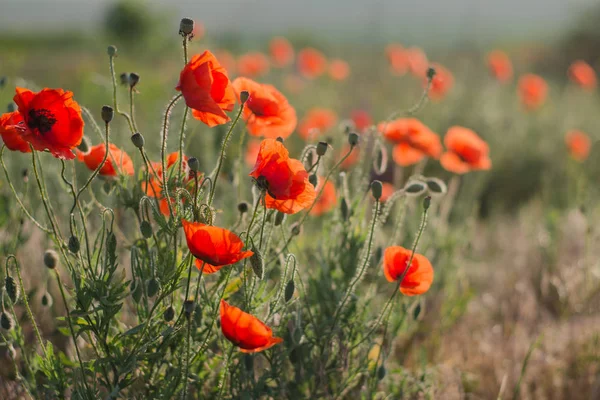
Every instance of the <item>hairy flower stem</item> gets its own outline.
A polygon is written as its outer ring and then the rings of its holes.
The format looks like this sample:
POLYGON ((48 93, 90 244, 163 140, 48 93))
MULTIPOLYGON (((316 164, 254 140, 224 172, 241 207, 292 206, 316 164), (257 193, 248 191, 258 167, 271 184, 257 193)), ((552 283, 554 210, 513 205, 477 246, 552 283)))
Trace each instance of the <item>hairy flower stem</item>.
POLYGON ((179 94, 174 97, 167 106, 164 116, 162 128, 161 158, 162 175, 163 176, 159 178, 163 185, 163 193, 168 205, 169 213, 172 220, 174 216, 173 208, 171 203, 171 199, 167 181, 166 183, 167 170, 166 155, 167 145, 168 131, 169 119, 172 109, 176 104, 182 97, 182 94, 179 94))
POLYGON ((185 365, 185 370, 183 378, 184 384, 182 396, 182 400, 186 400, 187 396, 188 378, 189 373, 190 355, 191 330, 191 323, 190 318, 187 318, 187 331, 186 342, 185 365))
MULTIPOLYGON (((186 104, 181 125, 179 137, 179 153, 178 176, 178 182, 181 182, 183 175, 183 153, 184 141, 185 135, 184 135, 186 124, 187 117, 189 112, 189 108, 186 104)), ((183 47, 184 65, 188 64, 188 49, 187 45, 188 41, 188 37, 184 35, 182 46, 183 47)))
POLYGON ((130 86, 129 93, 129 99, 130 113, 131 121, 133 128, 135 132, 138 132, 138 128, 136 122, 135 123, 134 104, 134 91, 135 93, 134 87, 130 86))
POLYGON ((111 77, 112 81, 113 91, 113 103, 115 112, 116 112, 126 118, 131 132, 133 135, 136 131, 133 122, 130 116, 125 112, 120 111, 118 106, 117 91, 117 84, 114 65, 114 56, 110 55, 109 58, 109 64, 111 77))

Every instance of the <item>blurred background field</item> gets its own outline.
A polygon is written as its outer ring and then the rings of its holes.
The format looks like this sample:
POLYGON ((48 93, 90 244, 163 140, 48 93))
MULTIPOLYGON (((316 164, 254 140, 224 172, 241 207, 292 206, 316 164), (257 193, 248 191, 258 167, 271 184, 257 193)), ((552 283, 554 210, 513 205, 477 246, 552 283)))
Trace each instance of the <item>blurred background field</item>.
MULTIPOLYGON (((583 91, 568 80, 567 69, 573 60, 583 59, 600 72, 600 5, 591 0, 529 0, 343 1, 155 1, 149 2, 5 0, 0 5, 0 75, 7 79, 0 93, 0 108, 11 103, 14 86, 63 88, 73 91, 78 102, 93 111, 111 102, 112 90, 105 47, 111 43, 119 47, 117 74, 136 71, 141 77, 136 102, 137 120, 150 152, 157 156, 160 143, 160 123, 166 103, 172 97, 182 63, 176 28, 182 16, 193 18, 204 26, 190 46, 190 53, 227 51, 236 57, 251 51, 267 52, 272 36, 286 36, 297 50, 310 46, 321 50, 328 58, 342 58, 351 66, 349 78, 339 81, 323 77, 312 81, 300 78, 293 67, 274 69, 255 79, 278 86, 296 109, 300 120, 313 107, 332 108, 338 115, 340 128, 331 132, 333 143, 340 143, 344 122, 357 110, 366 111, 376 123, 415 104, 423 91, 422 80, 391 73, 384 49, 390 43, 422 47, 430 61, 443 64, 454 74, 455 85, 442 101, 428 103, 416 116, 441 136, 452 124, 470 127, 489 143, 493 168, 487 172, 472 172, 458 180, 432 160, 426 166, 425 175, 440 177, 457 191, 448 229, 432 220, 427 241, 442 254, 434 290, 427 295, 419 326, 395 340, 393 353, 399 372, 410 371, 410 379, 389 383, 392 396, 447 398, 510 398, 528 350, 535 343, 520 392, 523 399, 600 399, 600 266, 599 260, 600 102, 599 90, 583 91), (520 75, 531 72, 541 74, 550 85, 548 100, 540 110, 526 113, 517 98, 516 83, 520 75), (514 62, 514 79, 502 85, 489 75, 485 55, 496 48, 506 51, 514 62), (589 158, 581 163, 570 158, 564 136, 572 128, 587 132, 593 143, 589 158), (410 393, 399 387, 405 384, 416 390, 410 393)), ((197 121, 188 122, 195 140, 188 140, 186 154, 197 156, 204 170, 212 167, 225 128, 211 130, 197 121)), ((12 242, 8 216, 16 213, 3 175, 0 183, 0 241, 7 252, 12 242)), ((16 181, 29 158, 13 152, 4 156, 16 181)), ((124 121, 116 121, 115 143, 134 154, 124 121)), ((34 232, 22 254, 26 258, 40 247, 34 232)), ((287 141, 299 152, 303 142, 296 134, 287 141)), ((94 145, 100 138, 86 130, 94 145)), ((125 89, 118 95, 125 103, 125 89)))

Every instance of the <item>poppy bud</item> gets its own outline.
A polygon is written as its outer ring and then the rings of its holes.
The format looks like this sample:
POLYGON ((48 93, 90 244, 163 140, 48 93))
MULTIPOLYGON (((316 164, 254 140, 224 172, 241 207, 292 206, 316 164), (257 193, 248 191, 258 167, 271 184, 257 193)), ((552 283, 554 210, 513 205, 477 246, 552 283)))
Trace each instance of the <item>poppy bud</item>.
POLYGON ((58 257, 57 253, 53 250, 46 250, 46 251, 43 258, 44 264, 47 268, 51 269, 55 269, 58 264, 58 257))
POLYGON ((276 140, 281 143, 285 142, 284 141, 284 138, 282 137, 277 137, 276 140))
POLYGON ((377 376, 378 380, 382 380, 385 376, 386 374, 386 370, 383 364, 378 368, 377 372, 377 376))
POLYGON ((108 57, 112 57, 116 56, 117 50, 116 46, 112 45, 109 45, 107 49, 107 54, 110 56, 108 57))
POLYGON ((431 204, 431 196, 426 196, 423 201, 423 207, 426 212, 429 208, 431 204))
POLYGON ((428 80, 432 80, 436 74, 436 69, 430 66, 427 70, 427 76, 428 80))
POLYGON ((3 77, 0 77, 0 89, 4 87, 6 85, 7 79, 5 76, 1 76, 3 77))
POLYGON ((347 200, 344 198, 342 198, 340 206, 340 209, 343 220, 346 221, 349 219, 350 213, 350 209, 347 200))
POLYGON ((192 34, 192 33, 194 29, 194 22, 192 19, 186 18, 182 18, 180 22, 179 34, 184 37, 192 34))
POLYGON ((259 250, 254 246, 253 245, 251 251, 252 249, 253 254, 250 258, 250 262, 252 269, 254 273, 258 279, 262 280, 264 276, 264 265, 262 256, 259 250))
POLYGON ((274 226, 280 226, 283 222, 285 218, 286 214, 280 211, 277 211, 276 218, 275 216, 274 226))
POLYGON ((147 293, 148 297, 154 297, 158 292, 160 288, 159 282, 156 278, 152 278, 147 281, 147 293))
POLYGON ((309 182, 315 187, 316 187, 318 183, 318 179, 316 174, 313 174, 309 176, 309 182))
POLYGON ((243 214, 249 211, 249 206, 247 202, 240 202, 237 207, 239 212, 242 214, 243 214))
POLYGON ((427 187, 423 182, 417 181, 411 181, 413 182, 408 182, 406 186, 405 185, 404 190, 407 195, 415 197, 420 195, 424 193, 427 188, 427 187))
POLYGON ((43 294, 41 298, 41 302, 42 306, 47 307, 51 307, 53 303, 53 299, 51 295, 47 292, 43 294))
POLYGON ((134 301, 134 302, 139 303, 140 300, 142 295, 142 290, 141 286, 138 282, 137 280, 133 280, 130 286, 130 289, 132 297, 134 301))
POLYGON ((202 310, 199 304, 197 304, 195 308, 193 317, 196 324, 198 326, 201 324, 202 320, 202 310))
POLYGON ((186 300, 184 303, 184 311, 186 318, 190 318, 194 311, 195 306, 193 301, 191 300, 186 300))
POLYGON ((120 74, 120 83, 123 85, 128 85, 129 83, 129 74, 125 72, 120 74))
POLYGON ((8 313, 4 312, 2 312, 0 316, 0 326, 7 331, 12 329, 14 325, 14 322, 12 318, 8 313))
POLYGON ((291 225, 291 232, 292 236, 297 236, 301 234, 302 232, 302 226, 297 223, 295 223, 291 225))
POLYGON ((131 140, 135 147, 139 149, 141 149, 144 147, 145 141, 143 136, 141 133, 137 132, 138 133, 134 133, 131 137, 131 140))
POLYGON ((432 195, 442 195, 446 193, 447 192, 447 188, 445 183, 441 180, 437 178, 428 178, 426 181, 427 186, 429 191, 432 195))
POLYGON ((328 147, 328 143, 322 141, 317 144, 317 146, 316 151, 318 156, 322 157, 323 156, 326 154, 328 147))
POLYGON ((188 159, 188 165, 191 171, 198 172, 200 169, 199 161, 196 157, 192 157, 188 159))
POLYGON ((112 107, 110 106, 106 105, 102 107, 101 116, 103 121, 107 124, 111 122, 114 116, 114 111, 112 107))
POLYGON ((359 138, 358 134, 354 133, 350 133, 348 136, 348 143, 353 147, 357 145, 359 140, 359 138))
POLYGON ((14 278, 10 276, 6 276, 5 281, 5 289, 8 296, 12 303, 14 304, 18 301, 20 293, 19 287, 16 283, 15 279, 14 278))
POLYGON ((248 91, 244 90, 240 92, 240 102, 243 104, 245 104, 247 100, 248 100, 250 95, 248 91))
POLYGON ((285 302, 289 302, 293 296, 295 289, 295 283, 293 279, 291 279, 286 285, 285 289, 284 298, 285 302))
POLYGON ((168 322, 172 321, 175 315, 175 311, 173 307, 171 306, 170 306, 164 311, 163 316, 164 320, 167 322, 168 322))
POLYGON ((87 154, 91 151, 90 150, 89 142, 86 136, 83 136, 81 142, 77 147, 83 154, 87 154))
POLYGON ((244 357, 244 363, 245 367, 248 372, 252 372, 254 368, 254 363, 253 361, 254 357, 250 354, 245 354, 244 357))
POLYGON ((373 197, 377 200, 379 200, 381 198, 382 194, 382 183, 378 180, 374 180, 371 184, 371 190, 373 197))
POLYGON ((145 220, 141 222, 140 227, 141 232, 144 237, 144 238, 148 239, 151 238, 153 234, 153 230, 151 224, 147 221, 145 220))
POLYGON ((413 311, 413 319, 416 320, 417 320, 420 314, 421 310, 421 304, 417 304, 417 305, 413 311))
POLYGON ((12 102, 7 105, 7 112, 11 113, 12 112, 16 111, 16 105, 12 102))
POLYGON ((106 194, 109 194, 111 191, 113 186, 111 181, 107 180, 106 180, 103 185, 103 189, 106 194))
POLYGON ((80 243, 79 239, 75 236, 71 236, 69 239, 68 243, 68 247, 69 251, 75 254, 76 254, 79 252, 80 248, 80 243))
POLYGON ((132 89, 134 87, 139 83, 140 77, 137 73, 133 73, 133 72, 129 74, 129 84, 132 89))

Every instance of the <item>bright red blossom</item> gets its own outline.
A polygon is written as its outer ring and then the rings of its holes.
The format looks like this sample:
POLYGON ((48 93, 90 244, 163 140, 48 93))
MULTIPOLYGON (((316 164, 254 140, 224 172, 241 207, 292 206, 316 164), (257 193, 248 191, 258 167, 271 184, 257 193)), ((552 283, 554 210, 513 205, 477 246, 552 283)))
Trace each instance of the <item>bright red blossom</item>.
POLYGON ((545 80, 540 76, 533 74, 526 74, 519 79, 518 88, 518 93, 522 103, 527 110, 535 110, 542 106, 546 99, 548 92, 548 86, 545 80))
POLYGON ((597 76, 595 71, 589 64, 582 60, 578 60, 573 62, 569 68, 568 73, 571 80, 582 88, 588 90, 592 90, 596 88, 597 84, 597 76))
POLYGON ((406 49, 405 54, 407 58, 408 62, 409 72, 416 77, 421 78, 425 77, 429 64, 428 58, 423 50, 417 47, 410 47, 412 48, 406 49))
POLYGON ((371 116, 367 111, 358 109, 360 110, 355 110, 351 112, 350 116, 354 124, 355 129, 360 133, 361 133, 371 126, 373 125, 373 120, 371 116))
POLYGON ((272 85, 258 83, 246 78, 238 78, 233 82, 233 86, 239 101, 241 91, 247 91, 250 95, 244 106, 243 118, 246 122, 249 133, 254 136, 263 136, 269 138, 275 138, 280 137, 285 138, 291 135, 296 127, 297 123, 297 119, 295 110, 289 103, 285 97, 272 85))
POLYGON ((253 255, 253 251, 243 251, 244 244, 239 237, 232 232, 220 227, 211 226, 198 222, 190 222, 182 219, 183 227, 188 247, 193 256, 197 259, 196 264, 197 268, 201 269, 204 263, 203 272, 209 274, 216 272, 224 266, 233 264, 243 259, 253 255))
MULTIPOLYGON (((443 99, 452 88, 454 84, 454 78, 452 74, 448 69, 443 66, 439 64, 432 64, 432 66, 436 72, 431 82, 429 93, 429 97, 433 100, 439 100, 443 99)), ((425 79, 424 84, 425 86, 427 83, 427 78, 423 78, 425 79)))
POLYGON ((591 140, 587 134, 581 131, 573 130, 568 132, 565 138, 565 142, 570 153, 571 157, 577 161, 581 162, 585 161, 588 157, 591 149, 592 144, 591 140))
MULTIPOLYGON (((103 176, 114 177, 119 174, 128 175, 134 175, 134 169, 132 160, 126 153, 113 144, 109 142, 109 153, 106 160, 100 169, 99 174, 103 176)), ((77 158, 81 161, 85 163, 88 168, 93 171, 100 166, 106 154, 106 144, 99 144, 95 146, 92 146, 89 152, 85 154, 77 150, 77 158)))
POLYGON ((23 116, 17 111, 9 113, 5 113, 0 116, 0 135, 7 148, 13 151, 19 151, 25 153, 32 152, 29 143, 23 139, 19 128, 23 123, 23 116))
POLYGON ((305 48, 298 53, 297 58, 297 65, 299 73, 306 78, 313 79, 323 75, 327 69, 327 60, 321 52, 313 48, 305 48))
POLYGON ((323 187, 323 191, 318 198, 316 203, 309 214, 313 215, 318 216, 328 212, 332 210, 335 206, 337 201, 335 185, 329 180, 323 185, 324 179, 319 179, 316 189, 316 192, 319 193, 323 187))
POLYGON ((250 314, 244 312, 238 308, 230 305, 225 300, 221 300, 220 310, 221 324, 221 329, 224 336, 235 345, 240 348, 240 351, 246 353, 253 353, 265 350, 276 344, 280 343, 284 340, 278 337, 274 337, 271 329, 261 321, 250 314))
POLYGON ((274 37, 269 44, 269 48, 272 62, 275 67, 281 68, 290 65, 294 60, 295 55, 294 50, 290 42, 286 38, 282 37, 274 37))
POLYGON ((42 151, 49 150, 53 156, 63 159, 72 159, 76 157, 71 150, 80 144, 83 136, 83 128, 84 124, 79 105, 72 99, 74 93, 60 89, 44 89, 37 94, 25 88, 16 87, 16 94, 13 99, 23 119, 23 123, 18 125, 22 139, 30 143, 35 150, 42 151))
POLYGON ((444 139, 444 143, 448 151, 443 154, 440 160, 441 165, 447 170, 454 173, 461 174, 474 170, 489 170, 491 167, 491 161, 489 157, 489 146, 473 131, 467 128, 456 126, 452 126, 448 131, 444 139))
POLYGON ((406 270, 411 257, 412 251, 399 246, 392 246, 385 249, 383 269, 386 279, 390 282, 398 281, 404 274, 400 287, 400 291, 407 296, 411 296, 423 294, 428 291, 433 281, 434 273, 432 266, 428 259, 423 255, 415 253, 407 272, 406 270))
POLYGON ((330 61, 328 72, 329 70, 329 75, 332 79, 340 81, 347 79, 350 74, 350 68, 347 62, 343 60, 339 59, 334 59, 330 61))
POLYGON ((386 47, 385 51, 390 67, 391 71, 397 75, 404 75, 408 71, 409 63, 407 53, 402 45, 398 44, 391 44, 386 47))
POLYGON ((268 57, 262 53, 258 52, 251 52, 243 55, 238 58, 237 69, 240 75, 252 78, 258 77, 263 75, 269 72, 270 67, 270 63, 268 57))
POLYGON ((305 140, 313 138, 327 131, 335 126, 338 118, 335 112, 329 109, 319 108, 313 108, 306 113, 299 125, 298 130, 301 137, 305 140))
POLYGON ((180 73, 180 78, 176 90, 181 91, 186 103, 188 107, 192 108, 192 115, 197 119, 212 127, 228 122, 230 119, 225 112, 233 110, 235 99, 234 93, 226 71, 220 64, 211 52, 207 51, 199 55, 195 55, 180 73))
POLYGON ((378 125, 379 130, 387 140, 395 144, 393 152, 393 159, 399 166, 409 166, 417 163, 426 157, 438 159, 443 151, 439 137, 420 121, 415 118, 401 118, 396 120, 387 122, 383 122, 378 125))
POLYGON ((487 63, 491 74, 494 78, 500 82, 504 83, 510 81, 513 75, 513 68, 511 60, 505 52, 498 50, 494 50, 488 54, 487 59, 487 63))

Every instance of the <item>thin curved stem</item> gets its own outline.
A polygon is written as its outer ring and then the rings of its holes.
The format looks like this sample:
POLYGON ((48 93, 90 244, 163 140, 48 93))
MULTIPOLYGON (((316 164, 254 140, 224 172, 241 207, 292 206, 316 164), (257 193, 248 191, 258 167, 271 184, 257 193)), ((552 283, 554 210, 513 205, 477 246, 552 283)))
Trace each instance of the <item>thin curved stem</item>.
POLYGON ((161 157, 162 177, 159 178, 162 182, 164 196, 167 202, 168 207, 169 211, 170 217, 173 218, 174 214, 169 191, 168 184, 166 181, 167 174, 166 151, 167 147, 168 129, 168 124, 169 119, 172 109, 176 104, 182 97, 182 94, 177 94, 171 101, 167 106, 163 120, 162 131, 161 157))

